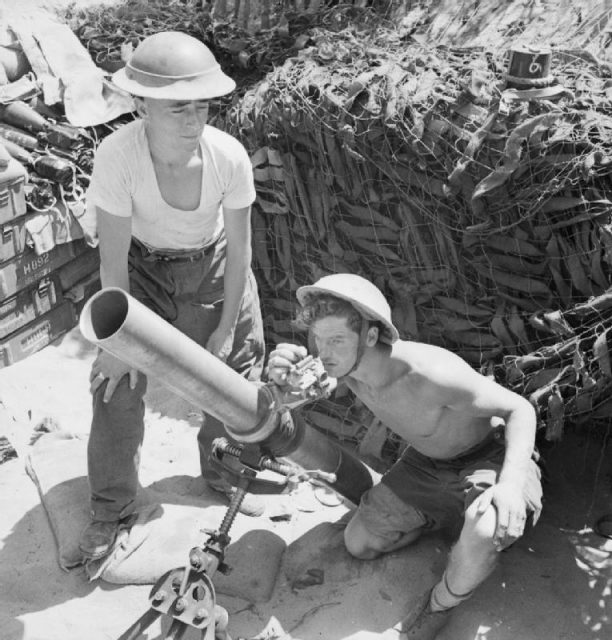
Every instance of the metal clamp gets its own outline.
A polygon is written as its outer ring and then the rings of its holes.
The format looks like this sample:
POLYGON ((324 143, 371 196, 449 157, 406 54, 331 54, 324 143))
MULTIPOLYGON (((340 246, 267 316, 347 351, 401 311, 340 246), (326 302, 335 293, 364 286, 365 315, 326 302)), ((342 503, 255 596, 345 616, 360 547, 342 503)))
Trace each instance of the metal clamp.
POLYGON ((209 460, 214 468, 233 486, 240 486, 241 480, 247 479, 248 483, 247 491, 251 493, 264 494, 277 494, 299 482, 318 480, 333 484, 336 480, 336 474, 319 470, 307 470, 287 462, 283 462, 264 454, 258 446, 254 445, 231 444, 224 438, 216 438, 213 442, 213 448, 209 460), (264 470, 270 470, 284 478, 280 481, 255 477, 255 473, 264 470), (223 461, 224 455, 229 455, 239 460, 241 464, 241 469, 235 469, 223 461))

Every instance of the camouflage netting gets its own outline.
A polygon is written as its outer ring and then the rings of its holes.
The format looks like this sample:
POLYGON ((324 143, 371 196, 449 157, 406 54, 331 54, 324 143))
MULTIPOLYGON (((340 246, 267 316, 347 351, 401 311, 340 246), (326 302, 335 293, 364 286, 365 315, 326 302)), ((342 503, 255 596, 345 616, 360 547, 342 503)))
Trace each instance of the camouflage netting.
MULTIPOLYGON (((261 0, 257 2, 177 0, 130 0, 114 12, 72 14, 73 27, 90 50, 116 62, 149 33, 170 28, 186 31, 206 42, 240 83, 227 117, 214 120, 238 136, 251 152, 259 196, 253 212, 255 267, 261 290, 268 344, 304 338, 293 329, 296 287, 333 271, 352 271, 372 279, 389 296, 396 324, 404 337, 433 342, 454 350, 475 366, 533 401, 538 410, 541 434, 550 439, 560 439, 564 424, 609 424, 612 375, 607 338, 611 310, 612 244, 610 172, 612 74, 606 61, 611 10, 603 0, 522 2, 465 1, 316 2, 312 0, 261 0), (556 92, 530 101, 517 100, 504 90, 509 48, 515 43, 552 45, 556 92), (148 18, 133 19, 141 8, 148 18)), ((318 403, 308 414, 313 423, 376 458, 392 459, 401 444, 347 393, 331 402, 318 403)))
POLYGON ((552 61, 558 85, 553 98, 518 101, 505 93, 506 51, 423 46, 386 26, 361 31, 355 27, 337 32, 315 28, 310 45, 249 90, 229 114, 228 126, 251 150, 259 194, 253 215, 255 261, 261 286, 270 343, 295 338, 291 321, 296 287, 331 272, 348 271, 363 274, 382 288, 392 303, 394 320, 403 336, 446 346, 535 402, 548 438, 559 438, 564 417, 574 421, 608 419, 606 403, 612 389, 606 339, 612 261, 611 170, 610 68, 585 51, 556 49, 552 61))
POLYGON ((308 30, 318 24, 335 22, 338 14, 344 22, 348 11, 358 10, 359 5, 367 4, 366 0, 356 0, 339 10, 330 6, 339 3, 327 0, 213 0, 125 0, 115 5, 99 4, 83 8, 70 4, 64 12, 63 17, 100 67, 110 72, 122 67, 136 46, 147 36, 165 30, 181 31, 201 40, 211 48, 225 70, 237 80, 240 90, 258 80, 276 64, 281 63, 306 44, 308 30))

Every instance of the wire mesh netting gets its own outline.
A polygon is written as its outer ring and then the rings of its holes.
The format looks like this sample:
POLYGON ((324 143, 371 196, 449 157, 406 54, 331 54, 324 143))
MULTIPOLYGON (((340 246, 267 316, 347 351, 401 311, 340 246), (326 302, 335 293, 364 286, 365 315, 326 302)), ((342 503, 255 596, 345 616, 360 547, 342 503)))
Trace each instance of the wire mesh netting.
POLYGON ((394 321, 404 338, 421 340, 447 347, 533 401, 549 439, 559 438, 565 420, 608 420, 610 381, 606 339, 611 271, 610 130, 610 69, 585 51, 555 49, 552 61, 556 80, 552 94, 541 99, 519 100, 505 90, 507 51, 482 48, 431 47, 407 40, 396 30, 381 24, 377 29, 312 30, 312 45, 280 66, 248 91, 230 113, 226 124, 251 150, 259 196, 253 210, 254 250, 270 343, 300 339, 292 324, 295 288, 332 272, 356 272, 376 282, 392 303, 394 321))
MULTIPOLYGON (((263 0, 249 7, 237 0, 211 3, 187 0, 147 3, 150 22, 126 20, 141 0, 128 0, 122 14, 73 18, 91 51, 100 31, 102 49, 118 57, 120 48, 163 28, 181 29, 204 40, 240 83, 232 102, 223 101, 213 123, 234 133, 251 152, 258 194, 253 210, 254 265, 260 288, 268 344, 305 339, 294 327, 296 288, 330 272, 356 272, 374 281, 387 295, 401 336, 447 347, 487 374, 530 399, 537 408, 541 430, 548 439, 560 439, 564 425, 609 423, 612 376, 607 336, 612 312, 612 202, 609 198, 612 166, 610 153, 612 74, 607 61, 612 3, 553 0, 532 3, 469 1, 308 2, 263 0), (539 94, 518 96, 507 88, 508 50, 516 42, 551 45, 554 82, 539 94)), ((311 422, 366 452, 386 453, 392 458, 401 445, 347 392, 310 408, 311 422)))

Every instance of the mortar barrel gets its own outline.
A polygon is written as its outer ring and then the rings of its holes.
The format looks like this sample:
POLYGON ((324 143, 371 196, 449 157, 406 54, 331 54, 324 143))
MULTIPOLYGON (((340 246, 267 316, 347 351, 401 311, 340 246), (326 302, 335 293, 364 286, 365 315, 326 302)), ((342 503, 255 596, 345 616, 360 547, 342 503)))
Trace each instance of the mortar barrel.
MULTIPOLYGON (((79 323, 80 330, 85 338, 134 368, 152 377, 181 397, 223 422, 235 439, 256 442, 265 440, 278 426, 278 416, 274 415, 272 398, 266 387, 246 380, 227 365, 163 319, 122 289, 109 287, 94 294, 83 307, 79 323)), ((306 425, 286 458, 306 469, 315 469, 336 474, 337 481, 330 485, 339 493, 356 504, 364 493, 380 475, 322 433, 306 425)))
POLYGON ((85 338, 136 369, 154 378, 181 397, 227 424, 237 433, 250 430, 269 412, 269 407, 261 402, 258 387, 244 378, 193 340, 160 317, 122 289, 110 287, 95 293, 87 302, 82 311, 79 323, 80 330, 85 338))

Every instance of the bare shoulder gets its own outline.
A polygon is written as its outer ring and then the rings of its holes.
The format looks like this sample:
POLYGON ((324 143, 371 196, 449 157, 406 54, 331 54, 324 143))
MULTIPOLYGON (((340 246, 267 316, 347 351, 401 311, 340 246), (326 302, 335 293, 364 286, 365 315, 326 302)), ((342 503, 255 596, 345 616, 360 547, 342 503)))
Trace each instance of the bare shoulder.
POLYGON ((495 415, 505 415, 510 408, 515 406, 520 397, 477 371, 466 361, 455 353, 441 347, 415 342, 404 342, 393 346, 393 357, 399 361, 408 363, 401 377, 403 388, 411 391, 413 397, 417 398, 421 405, 452 408, 465 416, 482 415, 484 405, 488 407, 485 412, 491 411, 495 415))
POLYGON ((426 376, 445 374, 456 372, 474 371, 468 363, 456 354, 442 347, 415 341, 399 341, 392 346, 392 357, 408 365, 410 372, 416 375, 420 374, 426 376))
POLYGON ((405 342, 394 345, 392 354, 398 363, 397 371, 401 371, 398 378, 407 389, 411 389, 423 403, 441 404, 452 404, 456 402, 458 396, 471 395, 478 393, 486 393, 492 383, 458 355, 444 348, 419 342, 405 342))

